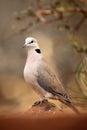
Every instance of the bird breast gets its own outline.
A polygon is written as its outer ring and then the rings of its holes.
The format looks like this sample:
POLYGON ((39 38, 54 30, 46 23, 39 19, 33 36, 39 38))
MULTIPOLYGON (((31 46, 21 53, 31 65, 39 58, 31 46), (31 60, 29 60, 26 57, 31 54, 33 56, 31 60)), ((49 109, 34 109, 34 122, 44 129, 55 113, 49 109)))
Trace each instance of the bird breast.
POLYGON ((31 54, 33 55, 29 55, 27 58, 27 59, 24 69, 24 77, 26 81, 27 82, 31 84, 33 84, 35 81, 37 73, 37 69, 41 61, 41 57, 36 54, 31 54))

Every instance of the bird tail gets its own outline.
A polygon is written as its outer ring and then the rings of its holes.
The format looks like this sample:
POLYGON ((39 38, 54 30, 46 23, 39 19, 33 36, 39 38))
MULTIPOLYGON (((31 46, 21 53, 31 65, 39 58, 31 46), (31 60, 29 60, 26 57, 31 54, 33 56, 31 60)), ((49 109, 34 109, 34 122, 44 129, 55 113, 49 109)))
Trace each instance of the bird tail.
POLYGON ((72 100, 61 100, 60 98, 61 103, 62 102, 74 111, 75 113, 80 114, 79 110, 77 109, 71 101, 72 100))
POLYGON ((75 113, 80 114, 79 110, 75 107, 73 103, 67 103, 66 105, 74 111, 75 113))

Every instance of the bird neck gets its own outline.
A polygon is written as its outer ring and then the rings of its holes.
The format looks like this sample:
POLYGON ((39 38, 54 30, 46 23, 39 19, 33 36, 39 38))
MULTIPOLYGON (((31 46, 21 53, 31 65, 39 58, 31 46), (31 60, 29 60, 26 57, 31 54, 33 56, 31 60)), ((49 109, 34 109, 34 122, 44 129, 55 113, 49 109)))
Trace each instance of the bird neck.
POLYGON ((42 58, 42 54, 38 51, 40 51, 40 48, 38 46, 37 48, 33 48, 29 50, 28 51, 27 60, 31 62, 34 61, 32 62, 40 60, 42 58))

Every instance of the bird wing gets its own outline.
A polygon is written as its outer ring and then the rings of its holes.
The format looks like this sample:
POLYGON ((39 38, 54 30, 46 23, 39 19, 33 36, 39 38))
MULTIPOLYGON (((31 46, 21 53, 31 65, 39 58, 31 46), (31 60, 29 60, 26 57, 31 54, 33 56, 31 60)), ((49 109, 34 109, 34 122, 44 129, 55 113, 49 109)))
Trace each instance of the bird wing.
POLYGON ((60 81, 52 70, 50 66, 49 66, 45 60, 44 59, 42 63, 41 61, 41 65, 40 63, 37 71, 37 81, 40 87, 41 87, 46 91, 54 95, 54 96, 58 96, 58 97, 63 99, 64 100, 68 102, 72 102, 71 101, 65 90, 60 81))

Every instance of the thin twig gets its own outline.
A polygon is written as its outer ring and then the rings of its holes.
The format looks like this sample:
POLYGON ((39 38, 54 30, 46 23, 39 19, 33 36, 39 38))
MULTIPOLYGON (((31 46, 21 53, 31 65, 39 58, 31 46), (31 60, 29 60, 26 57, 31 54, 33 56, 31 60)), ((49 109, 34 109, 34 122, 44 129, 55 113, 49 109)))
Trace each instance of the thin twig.
POLYGON ((41 22, 46 23, 47 21, 44 17, 43 15, 49 15, 53 14, 58 13, 59 15, 64 13, 67 12, 71 12, 71 13, 75 12, 79 12, 83 14, 83 16, 84 14, 86 18, 87 14, 87 10, 85 7, 85 9, 77 7, 68 7, 66 8, 62 7, 58 7, 60 8, 56 8, 52 10, 53 9, 40 9, 35 12, 35 14, 39 19, 41 22))

